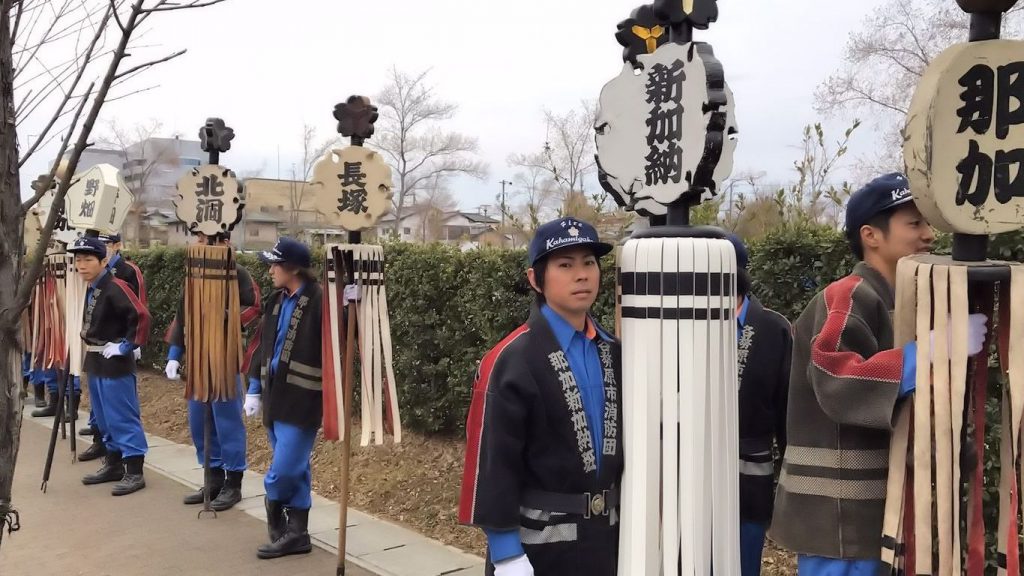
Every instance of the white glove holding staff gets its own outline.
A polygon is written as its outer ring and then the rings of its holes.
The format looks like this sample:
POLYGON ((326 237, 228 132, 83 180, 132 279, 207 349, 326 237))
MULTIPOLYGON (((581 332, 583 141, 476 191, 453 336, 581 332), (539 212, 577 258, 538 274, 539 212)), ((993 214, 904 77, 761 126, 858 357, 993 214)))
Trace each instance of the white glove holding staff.
MULTIPOLYGON (((968 327, 967 348, 968 356, 974 356, 980 353, 984 345, 988 329, 986 315, 979 313, 975 313, 968 316, 968 327)), ((950 357, 952 353, 952 321, 950 317, 948 325, 946 347, 947 345, 947 357, 950 357)), ((935 339, 934 330, 930 335, 930 359, 934 361, 935 339)))
POLYGON ((359 287, 355 284, 351 284, 344 287, 344 296, 345 304, 352 302, 357 302, 360 300, 360 296, 359 287))

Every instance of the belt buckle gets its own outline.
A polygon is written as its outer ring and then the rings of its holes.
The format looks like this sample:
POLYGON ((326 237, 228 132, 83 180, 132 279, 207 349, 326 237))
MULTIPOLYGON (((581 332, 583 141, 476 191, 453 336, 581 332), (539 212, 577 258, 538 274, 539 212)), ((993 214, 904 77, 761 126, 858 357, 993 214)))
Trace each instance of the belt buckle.
POLYGON ((607 505, 607 490, 602 490, 600 493, 592 494, 588 492, 584 494, 587 500, 587 511, 583 518, 589 519, 593 516, 607 516, 609 512, 607 505))

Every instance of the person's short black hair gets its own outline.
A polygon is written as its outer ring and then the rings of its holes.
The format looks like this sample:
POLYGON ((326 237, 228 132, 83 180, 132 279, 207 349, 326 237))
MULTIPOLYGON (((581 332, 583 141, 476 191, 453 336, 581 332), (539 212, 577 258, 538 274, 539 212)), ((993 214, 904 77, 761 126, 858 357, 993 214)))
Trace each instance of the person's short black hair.
POLYGON ((743 298, 747 297, 750 291, 751 285, 751 278, 748 271, 744 268, 739 268, 737 272, 737 295, 743 298))
MULTIPOLYGON (((883 235, 888 235, 890 228, 890 222, 892 217, 900 206, 895 206, 882 211, 871 217, 865 225, 871 226, 877 228, 882 231, 883 235)), ((863 260, 864 256, 864 248, 861 239, 860 227, 855 230, 847 230, 847 239, 851 249, 858 260, 863 260)))

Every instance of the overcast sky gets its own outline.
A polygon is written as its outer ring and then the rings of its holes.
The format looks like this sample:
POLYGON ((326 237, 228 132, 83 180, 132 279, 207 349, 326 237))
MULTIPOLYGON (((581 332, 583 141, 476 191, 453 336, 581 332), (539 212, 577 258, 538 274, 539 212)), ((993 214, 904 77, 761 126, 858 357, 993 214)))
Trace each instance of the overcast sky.
MULTIPOLYGON (((138 88, 159 82, 160 88, 109 104, 102 115, 126 126, 156 118, 164 124, 164 135, 179 133, 192 139, 207 116, 222 116, 237 133, 232 149, 220 162, 240 172, 263 168, 262 176, 288 178, 300 155, 302 124, 314 125, 322 137, 334 132, 333 105, 354 93, 373 95, 381 88, 392 65, 411 72, 431 68, 430 80, 439 95, 459 104, 459 112, 448 127, 479 138, 483 159, 490 164, 489 180, 460 179, 450 186, 464 209, 493 203, 501 181, 516 173, 505 162, 510 153, 535 151, 545 140, 542 107, 560 112, 599 96, 602 86, 621 71, 621 49, 614 39, 615 26, 640 2, 619 0, 383 0, 375 2, 344 0, 231 0, 209 9, 155 15, 144 42, 167 52, 187 47, 187 55, 155 68, 133 81, 138 88)), ((814 88, 839 65, 848 34, 883 0, 848 2, 829 0, 720 0, 720 19, 709 31, 697 32, 696 39, 712 43, 734 93, 740 134, 735 170, 765 171, 771 181, 789 181, 802 127, 817 118, 812 106, 814 88)), ((869 150, 875 139, 868 128, 857 135, 854 150, 869 150)), ((47 166, 45 155, 37 155, 27 167, 28 181, 47 166)), ((34 120, 19 129, 22 139, 40 128, 34 120)), ((850 122, 835 121, 832 135, 850 122)))

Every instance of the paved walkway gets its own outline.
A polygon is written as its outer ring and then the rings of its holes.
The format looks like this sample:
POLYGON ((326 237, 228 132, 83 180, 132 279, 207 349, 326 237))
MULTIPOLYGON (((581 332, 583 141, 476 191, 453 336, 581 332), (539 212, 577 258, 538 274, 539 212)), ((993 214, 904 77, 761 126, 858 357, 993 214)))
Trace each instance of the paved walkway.
MULTIPOLYGON (((243 484, 243 500, 235 509, 219 514, 217 519, 196 519, 197 507, 184 507, 180 502, 183 495, 201 484, 203 471, 196 463, 194 449, 147 434, 150 450, 146 462, 146 490, 118 499, 109 495, 110 484, 88 487, 81 484, 80 477, 99 468, 98 462, 71 464, 67 440, 58 443, 47 494, 39 491, 52 419, 33 419, 26 408, 14 488, 15 502, 22 516, 22 530, 5 538, 0 555, 0 572, 5 576, 60 574, 92 576, 209 574, 242 575, 335 575, 339 505, 315 494, 309 527, 316 548, 310 555, 267 561, 257 560, 254 548, 266 540, 263 475, 247 472, 243 484), (114 535, 100 542, 84 529, 86 522, 93 522, 97 533, 114 535)), ((347 576, 479 576, 483 574, 482 560, 401 527, 351 509, 348 516, 347 576)), ((89 440, 79 437, 79 451, 89 445, 89 440)))

